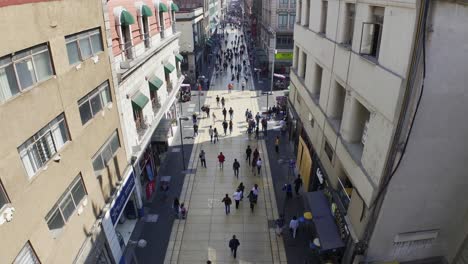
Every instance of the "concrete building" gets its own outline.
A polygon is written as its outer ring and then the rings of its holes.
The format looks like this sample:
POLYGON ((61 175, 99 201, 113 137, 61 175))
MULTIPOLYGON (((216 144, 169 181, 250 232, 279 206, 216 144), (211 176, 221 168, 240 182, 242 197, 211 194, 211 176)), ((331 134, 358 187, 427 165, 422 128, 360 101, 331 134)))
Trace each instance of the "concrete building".
POLYGON ((466 213, 468 205, 462 191, 468 183, 463 171, 463 140, 467 127, 463 124, 450 130, 449 113, 464 113, 465 97, 457 97, 464 86, 466 72, 463 63, 468 56, 456 43, 463 42, 466 35, 466 2, 460 1, 412 1, 369 1, 365 2, 304 0, 298 3, 294 37, 294 54, 289 100, 292 107, 290 113, 291 138, 297 147, 297 165, 308 191, 320 191, 328 199, 344 248, 343 263, 358 262, 408 261, 429 258, 435 263, 449 262, 466 263, 467 219, 466 213), (419 104, 423 82, 429 91, 422 98, 427 102, 419 104), (423 50, 427 51, 427 67, 423 62, 423 50), (426 6, 431 11, 429 18, 425 18, 426 6), (446 61, 448 65, 440 67, 440 61, 446 61), (440 102, 444 102, 444 111, 440 110, 440 102), (424 40, 422 31, 428 33, 424 40), (423 72, 429 77, 424 80, 423 72), (437 120, 444 120, 439 126, 437 120))
POLYGON ((183 74, 193 81, 197 80, 203 66, 202 65, 205 60, 205 54, 208 48, 205 44, 206 34, 203 27, 204 22, 203 9, 202 7, 188 9, 181 7, 180 11, 176 15, 177 26, 181 33, 180 42, 180 51, 184 59, 181 64, 181 69, 183 74))
POLYGON ((184 78, 180 69, 180 63, 183 59, 179 52, 179 39, 180 35, 175 26, 175 14, 179 9, 176 3, 169 1, 163 1, 102 0, 106 27, 105 31, 107 39, 106 43, 111 61, 113 81, 116 87, 116 102, 118 106, 122 131, 123 144, 126 150, 126 159, 135 170, 124 179, 119 193, 104 217, 102 225, 114 259, 117 263, 125 257, 123 253, 138 218, 144 216, 143 203, 151 199, 157 189, 156 186, 160 179, 157 171, 171 141, 175 127, 178 114, 176 97, 184 78))
POLYGON ((0 263, 82 263, 88 260, 92 263, 111 263, 111 255, 105 239, 101 234, 100 218, 102 210, 115 194, 115 190, 127 171, 126 149, 119 125, 119 118, 111 73, 111 68, 105 38, 104 22, 100 2, 92 0, 72 1, 31 1, 1 1, 0 6, 0 30, 4 36, 0 48, 0 131, 0 226, 1 246, 0 263))
POLYGON ((265 74, 271 70, 272 64, 275 57, 275 73, 288 74, 292 64, 293 52, 293 36, 294 26, 296 19, 296 0, 277 0, 273 1, 269 0, 262 0, 261 7, 261 15, 258 47, 262 49, 256 49, 256 68, 262 69, 265 74))

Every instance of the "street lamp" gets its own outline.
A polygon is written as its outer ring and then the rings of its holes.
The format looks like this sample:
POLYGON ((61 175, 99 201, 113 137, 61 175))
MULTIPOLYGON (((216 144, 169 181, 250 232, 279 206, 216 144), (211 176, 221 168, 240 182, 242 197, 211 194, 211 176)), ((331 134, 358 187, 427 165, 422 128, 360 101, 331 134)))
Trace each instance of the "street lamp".
POLYGON ((185 161, 184 148, 183 141, 182 128, 183 130, 182 123, 182 119, 183 121, 187 121, 190 119, 187 117, 181 117, 183 116, 179 117, 180 134, 181 144, 181 151, 182 155, 183 169, 184 170, 186 169, 185 165, 185 161))
POLYGON ((274 51, 272 64, 271 77, 270 91, 271 92, 267 93, 267 112, 269 108, 269 95, 272 94, 273 87, 274 83, 274 76, 275 58, 277 53, 276 46, 276 33, 271 27, 270 29, 271 34, 272 32, 273 38, 273 49, 274 51))

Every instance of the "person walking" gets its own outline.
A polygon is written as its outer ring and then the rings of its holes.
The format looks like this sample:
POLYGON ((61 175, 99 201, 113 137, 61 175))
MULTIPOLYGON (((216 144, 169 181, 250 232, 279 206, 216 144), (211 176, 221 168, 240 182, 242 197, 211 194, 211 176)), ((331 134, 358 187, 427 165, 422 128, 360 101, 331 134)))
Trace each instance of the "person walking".
POLYGON ((245 190, 245 185, 244 187, 243 182, 241 182, 237 188, 240 192, 241 194, 241 202, 243 198, 245 196, 243 195, 245 190))
POLYGON ((230 134, 232 134, 233 128, 233 123, 231 119, 229 122, 229 128, 230 134))
POLYGON ((235 235, 233 235, 233 238, 229 241, 229 245, 228 243, 230 250, 231 248, 231 254, 232 254, 235 259, 237 254, 237 249, 240 245, 240 243, 238 239, 237 239, 235 235))
POLYGON ((299 221, 298 221, 296 216, 293 216, 292 220, 290 222, 289 227, 292 233, 293 238, 297 237, 296 236, 297 230, 299 226, 299 221))
POLYGON ((259 157, 259 151, 256 149, 258 148, 256 148, 253 153, 253 159, 257 160, 259 157))
POLYGON ((249 116, 249 109, 246 109, 245 114, 246 122, 248 122, 249 116))
POLYGON ((198 136, 198 125, 196 124, 194 124, 193 127, 194 132, 193 137, 198 136))
POLYGON ((216 116, 214 112, 212 114, 213 126, 216 122, 216 116))
POLYGON ((244 79, 241 83, 242 91, 244 91, 246 85, 246 81, 244 79))
POLYGON ((231 106, 229 110, 230 111, 228 111, 230 116, 230 120, 234 119, 233 118, 233 115, 234 111, 231 106))
POLYGON ((217 141, 219 141, 218 133, 217 128, 214 128, 214 132, 213 130, 214 136, 214 140, 213 141, 215 145, 217 141))
POLYGON ((253 189, 252 187, 253 195, 254 193, 256 200, 258 197, 259 193, 258 184, 254 184, 253 189))
POLYGON ((184 206, 184 203, 181 203, 179 209, 179 214, 181 219, 185 219, 186 218, 187 210, 184 206))
POLYGON ((262 164, 262 161, 260 157, 257 161, 256 165, 258 174, 260 176, 262 164))
POLYGON ((263 118, 261 122, 262 126, 262 129, 265 136, 267 135, 267 128, 268 124, 266 118, 263 118))
POLYGON ((226 120, 227 112, 226 108, 225 107, 222 111, 223 117, 224 115, 224 120, 226 120))
POLYGON ((219 155, 218 156, 219 166, 222 170, 223 166, 225 160, 225 157, 221 151, 219 155))
POLYGON ((292 198, 292 187, 290 183, 286 183, 288 184, 284 184, 283 188, 281 189, 286 192, 286 196, 288 199, 292 198))
POLYGON ((230 205, 232 204, 232 200, 231 199, 228 195, 227 193, 224 198, 223 198, 221 202, 223 202, 225 205, 225 212, 227 216, 230 212, 230 205))
POLYGON ((202 149, 200 152, 199 157, 201 162, 201 166, 205 168, 206 168, 206 164, 205 151, 202 149))
POLYGON ((285 223, 284 216, 283 214, 280 214, 279 218, 275 220, 276 230, 275 229, 277 236, 281 236, 282 234, 283 228, 285 223))
POLYGON ((241 197, 241 192, 238 188, 235 193, 234 191, 233 198, 235 201, 235 205, 237 210, 239 207, 239 206, 241 199, 242 195, 241 197))
POLYGON ((246 162, 248 159, 248 163, 247 163, 250 167, 251 160, 252 148, 251 150, 250 146, 249 144, 246 150, 246 162))
POLYGON ((176 197, 175 197, 173 202, 173 206, 174 212, 176 217, 179 218, 179 211, 180 203, 178 198, 176 197))
POLYGON ((226 120, 224 120, 222 124, 225 136, 227 135, 227 132, 228 124, 226 120))
POLYGON ((299 195, 299 190, 300 188, 303 184, 303 182, 299 173, 298 175, 294 182, 295 187, 295 191, 296 195, 299 195))
POLYGON ((210 142, 213 143, 213 139, 214 131, 212 127, 213 126, 210 126, 208 131, 209 133, 210 138, 210 142))
POLYGON ((248 196, 246 197, 249 199, 250 207, 252 213, 254 212, 254 208, 257 201, 257 197, 252 190, 251 190, 248 196))
POLYGON ((259 139, 259 129, 258 125, 255 129, 255 138, 258 139, 259 139))
POLYGON ((216 97, 217 108, 218 106, 219 108, 220 99, 218 94, 216 97))
POLYGON ((238 159, 235 159, 233 165, 234 174, 238 179, 239 177, 239 173, 240 163, 236 160, 238 159))
POLYGON ((279 136, 276 136, 275 143, 275 152, 278 153, 279 153, 279 148, 280 140, 279 136))
POLYGON ((221 99, 221 104, 224 109, 225 106, 225 100, 223 96, 221 99))

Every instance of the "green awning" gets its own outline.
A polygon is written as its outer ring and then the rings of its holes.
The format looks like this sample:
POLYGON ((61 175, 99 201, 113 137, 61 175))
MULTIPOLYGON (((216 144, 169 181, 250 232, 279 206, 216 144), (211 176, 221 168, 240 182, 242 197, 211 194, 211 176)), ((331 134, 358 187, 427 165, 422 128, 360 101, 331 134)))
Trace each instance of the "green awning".
POLYGON ((145 95, 138 91, 132 99, 132 105, 136 108, 140 110, 142 110, 149 101, 149 98, 145 96, 145 95))
POLYGON ((149 87, 151 91, 156 91, 163 85, 163 81, 155 75, 154 75, 148 80, 149 84, 149 87))
POLYGON ((168 63, 164 65, 165 72, 167 73, 171 73, 173 70, 174 72, 175 66, 170 63, 168 63))
POLYGON ((179 10, 179 9, 178 5, 172 2, 171 5, 172 12, 173 11, 178 12, 179 10))
POLYGON ((183 61, 183 56, 181 54, 177 54, 175 55, 176 61, 181 62, 183 61))
POLYGON ((127 26, 131 25, 135 23, 135 19, 134 18, 128 11, 124 10, 121 13, 120 18, 120 22, 122 26, 127 26))
POLYGON ((142 10, 141 10, 143 18, 144 17, 149 17, 153 16, 153 13, 151 9, 146 5, 142 5, 142 10))
POLYGON ((168 12, 168 8, 167 7, 164 3, 159 3, 159 12, 168 12))

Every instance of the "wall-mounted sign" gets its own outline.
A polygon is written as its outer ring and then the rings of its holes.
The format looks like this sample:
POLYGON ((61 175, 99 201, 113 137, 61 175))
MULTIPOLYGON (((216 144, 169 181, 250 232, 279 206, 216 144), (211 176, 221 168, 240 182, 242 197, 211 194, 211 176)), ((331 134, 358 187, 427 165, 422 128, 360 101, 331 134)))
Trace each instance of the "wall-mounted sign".
POLYGON ((115 225, 119 218, 132 192, 135 186, 135 178, 133 172, 129 175, 129 176, 126 181, 118 192, 116 199, 114 201, 111 206, 110 213, 110 217, 113 225, 115 225))
POLYGON ((278 60, 292 60, 293 58, 293 52, 277 52, 275 56, 275 59, 278 60))

